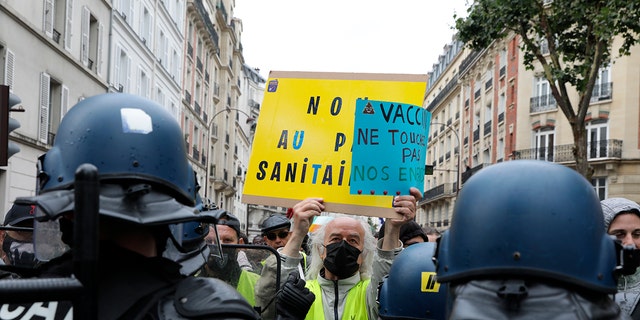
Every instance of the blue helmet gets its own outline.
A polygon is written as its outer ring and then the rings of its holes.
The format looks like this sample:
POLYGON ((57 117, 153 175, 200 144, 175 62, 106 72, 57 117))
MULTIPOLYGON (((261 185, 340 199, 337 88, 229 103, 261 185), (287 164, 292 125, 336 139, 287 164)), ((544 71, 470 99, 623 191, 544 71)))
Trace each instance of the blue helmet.
POLYGON ((52 148, 40 158, 38 177, 39 204, 50 218, 54 218, 73 208, 73 190, 76 170, 81 164, 90 163, 97 167, 100 181, 100 214, 139 224, 168 224, 194 220, 201 216, 199 210, 195 207, 198 188, 196 175, 187 159, 184 138, 179 124, 171 114, 153 101, 134 95, 118 93, 109 93, 91 97, 83 100, 70 109, 61 122, 52 148), (68 198, 67 203, 53 201, 68 198))
POLYGON ((437 257, 437 273, 439 282, 464 282, 480 278, 530 278, 547 279, 599 292, 612 293, 616 291, 616 281, 613 273, 616 266, 616 258, 614 242, 604 231, 603 217, 599 199, 590 183, 582 176, 568 167, 548 162, 532 160, 516 160, 493 165, 478 172, 466 182, 455 204, 451 227, 442 236, 437 257))
POLYGON ((155 102, 138 96, 120 93, 108 93, 87 98, 72 107, 64 117, 56 134, 54 144, 41 161, 41 166, 38 178, 40 192, 72 188, 76 169, 83 163, 90 163, 97 166, 101 181, 137 180, 160 186, 167 193, 184 204, 195 205, 195 185, 193 181, 193 171, 188 162, 184 138, 179 124, 171 114, 155 102))
POLYGON ((436 249, 436 242, 415 243, 406 248, 396 257, 388 275, 384 280, 379 291, 379 316, 383 319, 446 319, 446 309, 448 286, 436 281, 436 268, 433 259, 436 249))

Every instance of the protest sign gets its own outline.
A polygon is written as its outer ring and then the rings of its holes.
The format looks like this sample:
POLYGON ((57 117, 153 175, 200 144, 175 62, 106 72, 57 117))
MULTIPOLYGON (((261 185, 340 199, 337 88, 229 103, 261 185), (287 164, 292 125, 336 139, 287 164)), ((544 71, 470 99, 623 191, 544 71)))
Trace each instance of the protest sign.
POLYGON ((292 72, 275 72, 270 73, 258 121, 243 193, 242 201, 248 203, 289 207, 308 197, 320 197, 324 199, 327 211, 382 217, 398 217, 392 207, 393 195, 408 194, 411 186, 423 191, 425 159, 431 114, 421 107, 426 89, 426 75, 292 72))

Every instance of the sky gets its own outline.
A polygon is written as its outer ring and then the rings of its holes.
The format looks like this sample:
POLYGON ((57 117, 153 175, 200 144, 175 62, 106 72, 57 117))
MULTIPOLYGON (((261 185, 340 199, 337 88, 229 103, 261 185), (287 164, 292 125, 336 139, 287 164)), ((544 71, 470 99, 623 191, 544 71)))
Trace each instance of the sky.
POLYGON ((454 34, 454 12, 459 16, 466 16, 467 0, 319 0, 235 0, 234 17, 242 19, 243 31, 241 38, 245 63, 251 67, 260 69, 260 74, 267 80, 270 71, 298 71, 421 74, 430 72, 446 44, 450 43, 454 34))

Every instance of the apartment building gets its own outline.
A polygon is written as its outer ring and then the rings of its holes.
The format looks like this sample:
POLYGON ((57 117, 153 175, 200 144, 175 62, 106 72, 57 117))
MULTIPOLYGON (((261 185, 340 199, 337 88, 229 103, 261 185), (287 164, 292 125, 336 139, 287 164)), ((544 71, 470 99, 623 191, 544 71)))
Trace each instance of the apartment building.
POLYGON ((258 72, 245 64, 241 45, 242 21, 233 17, 233 9, 234 1, 188 0, 185 24, 185 37, 183 105, 184 113, 181 119, 191 162, 198 175, 201 187, 201 194, 205 200, 233 213, 240 219, 242 231, 246 229, 250 207, 240 201, 249 160, 253 130, 256 124, 266 80, 261 77, 258 72))
POLYGON ((24 112, 12 112, 10 116, 20 121, 21 127, 11 133, 10 139, 19 145, 21 151, 10 158, 6 167, 0 167, 0 207, 7 211, 16 197, 34 195, 36 183, 36 163, 39 156, 46 152, 52 144, 61 119, 71 106, 86 97, 106 92, 109 86, 109 31, 111 24, 112 2, 93 0, 55 0, 37 1, 3 0, 0 5, 0 84, 10 86, 10 91, 21 98, 24 112))
MULTIPOLYGON (((492 164, 517 159, 532 159, 555 162, 572 167, 575 163, 572 152, 573 136, 570 125, 557 105, 539 65, 528 71, 523 64, 523 54, 519 37, 513 35, 498 41, 481 51, 471 51, 452 44, 448 45, 431 72, 427 92, 426 107, 433 114, 426 163, 434 166, 434 174, 426 177, 424 195, 417 218, 419 223, 432 225, 439 229, 449 228, 457 192, 474 173, 492 164), (456 164, 457 145, 461 145, 460 163, 456 164), (461 113, 459 121, 452 111, 461 113)), ((586 119, 589 164, 595 169, 591 183, 601 199, 620 196, 640 201, 639 174, 640 98, 637 88, 640 83, 640 48, 635 46, 630 56, 615 57, 612 63, 601 68, 586 119)), ((573 104, 577 105, 578 93, 570 92, 573 104)), ((620 42, 618 38, 614 43, 613 52, 617 52, 620 42)))
POLYGON ((0 84, 7 85, 22 99, 23 112, 11 114, 22 126, 12 133, 10 139, 18 143, 22 151, 9 159, 8 165, 0 168, 0 201, 6 213, 15 197, 35 195, 37 158, 51 147, 60 121, 69 108, 85 97, 108 92, 125 92, 147 97, 165 107, 182 125, 189 159, 198 177, 202 196, 227 210, 241 213, 246 224, 247 206, 239 202, 250 150, 252 128, 258 116, 265 80, 244 63, 241 41, 242 23, 233 17, 233 0, 53 0, 33 1, 1 0, 0 8, 0 84))

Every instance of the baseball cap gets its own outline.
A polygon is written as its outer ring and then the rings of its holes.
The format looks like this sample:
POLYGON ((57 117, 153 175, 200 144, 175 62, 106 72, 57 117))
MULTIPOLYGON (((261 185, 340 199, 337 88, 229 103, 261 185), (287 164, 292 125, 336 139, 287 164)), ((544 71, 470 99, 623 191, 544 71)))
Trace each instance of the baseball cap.
POLYGON ((217 224, 222 225, 226 225, 230 227, 235 230, 237 234, 240 235, 240 224, 239 219, 232 214, 231 213, 227 213, 225 218, 220 219, 217 224))
POLYGON ((24 221, 31 220, 33 221, 35 212, 35 205, 21 204, 16 204, 14 203, 10 210, 6 213, 3 225, 6 226, 15 226, 20 223, 24 221))
POLYGON ((620 198, 609 198, 601 201, 601 204, 604 217, 605 230, 609 230, 608 229, 611 223, 615 218, 619 214, 623 212, 633 212, 639 216, 640 216, 640 206, 635 202, 628 199, 618 197, 620 198))

